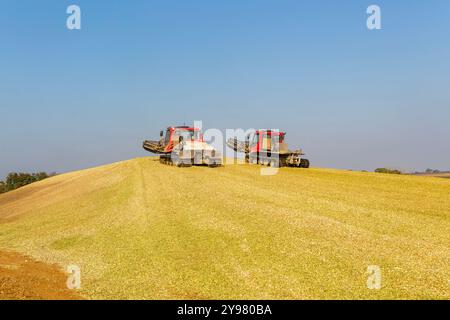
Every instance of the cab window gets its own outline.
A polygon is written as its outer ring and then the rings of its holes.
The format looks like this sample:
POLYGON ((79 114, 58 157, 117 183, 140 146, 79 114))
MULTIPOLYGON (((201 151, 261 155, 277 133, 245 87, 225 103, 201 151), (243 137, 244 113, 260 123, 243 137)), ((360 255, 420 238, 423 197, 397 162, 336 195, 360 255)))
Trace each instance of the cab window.
POLYGON ((165 144, 166 146, 169 142, 170 136, 170 129, 167 129, 165 136, 165 144))

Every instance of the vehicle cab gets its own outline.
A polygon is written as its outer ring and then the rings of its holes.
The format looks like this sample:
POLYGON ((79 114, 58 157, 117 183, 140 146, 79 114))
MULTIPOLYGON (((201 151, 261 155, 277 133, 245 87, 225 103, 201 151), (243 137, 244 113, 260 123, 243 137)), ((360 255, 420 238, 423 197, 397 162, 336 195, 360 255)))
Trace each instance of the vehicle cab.
POLYGON ((254 134, 249 144, 249 148, 251 153, 256 152, 265 152, 273 150, 274 146, 279 146, 284 143, 285 133, 276 131, 268 130, 257 130, 254 134))
POLYGON ((186 126, 179 126, 175 127, 167 127, 165 135, 163 139, 163 131, 161 131, 161 139, 165 148, 165 152, 171 152, 175 145, 176 145, 182 141, 196 141, 203 142, 203 138, 199 128, 197 128, 186 126))

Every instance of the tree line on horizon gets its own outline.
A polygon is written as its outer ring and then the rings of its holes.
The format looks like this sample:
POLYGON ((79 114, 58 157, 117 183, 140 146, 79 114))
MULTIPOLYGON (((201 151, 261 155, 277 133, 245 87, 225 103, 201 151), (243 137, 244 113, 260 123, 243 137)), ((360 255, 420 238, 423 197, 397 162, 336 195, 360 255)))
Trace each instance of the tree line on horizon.
POLYGON ((51 173, 41 172, 33 173, 13 172, 9 173, 4 181, 0 181, 0 194, 11 191, 32 183, 51 177, 56 175, 56 173, 51 173))
POLYGON ((373 172, 377 173, 381 173, 394 174, 402 174, 402 172, 401 171, 396 169, 382 168, 378 168, 373 172))
MULTIPOLYGON (((379 173, 398 174, 403 174, 406 172, 401 172, 403 171, 397 169, 383 168, 378 168, 374 170, 374 172, 379 173)), ((418 171, 410 172, 413 174, 433 174, 446 173, 450 173, 450 171, 442 171, 440 170, 427 168, 425 171, 421 172, 422 171, 418 171)))

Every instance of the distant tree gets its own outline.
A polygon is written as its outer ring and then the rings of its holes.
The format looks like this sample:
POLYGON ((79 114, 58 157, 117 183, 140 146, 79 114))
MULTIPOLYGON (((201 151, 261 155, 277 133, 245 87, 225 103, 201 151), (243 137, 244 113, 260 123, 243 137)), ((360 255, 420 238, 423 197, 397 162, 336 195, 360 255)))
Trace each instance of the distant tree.
POLYGON ((45 172, 31 173, 19 173, 13 172, 8 174, 5 181, 0 183, 0 193, 4 192, 11 191, 24 186, 47 178, 55 174, 50 175, 45 172))
POLYGON ((374 172, 378 173, 395 174, 402 174, 402 172, 400 170, 384 168, 378 168, 374 170, 376 171, 374 172))
POLYGON ((36 181, 35 180, 31 174, 23 173, 9 173, 6 178, 6 187, 7 191, 15 190, 16 189, 36 181))
POLYGON ((425 173, 430 174, 437 174, 442 172, 442 171, 435 169, 427 168, 425 171, 425 173))
POLYGON ((36 173, 32 174, 32 175, 36 181, 39 181, 45 179, 49 177, 49 176, 50 175, 45 172, 40 172, 36 173))

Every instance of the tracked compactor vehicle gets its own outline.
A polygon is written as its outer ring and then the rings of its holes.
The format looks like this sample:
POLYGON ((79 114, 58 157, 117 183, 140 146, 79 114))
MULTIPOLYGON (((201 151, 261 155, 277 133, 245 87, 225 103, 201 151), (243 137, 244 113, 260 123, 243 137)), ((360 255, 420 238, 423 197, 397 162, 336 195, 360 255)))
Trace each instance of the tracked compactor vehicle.
POLYGON ((241 152, 245 154, 245 162, 252 164, 269 165, 273 167, 283 167, 287 166, 292 167, 309 168, 310 164, 309 160, 303 157, 304 154, 302 150, 289 150, 287 145, 285 142, 285 132, 280 132, 268 129, 256 130, 251 140, 248 134, 245 141, 240 141, 236 138, 232 138, 227 141, 227 145, 236 152, 241 152))
POLYGON ((160 162, 164 164, 175 165, 180 167, 184 166, 201 165, 206 165, 210 167, 216 167, 222 165, 222 156, 217 150, 203 140, 203 136, 199 128, 197 128, 186 126, 171 126, 166 129, 165 133, 161 131, 159 140, 146 140, 143 144, 143 148, 148 151, 160 155, 160 162))

